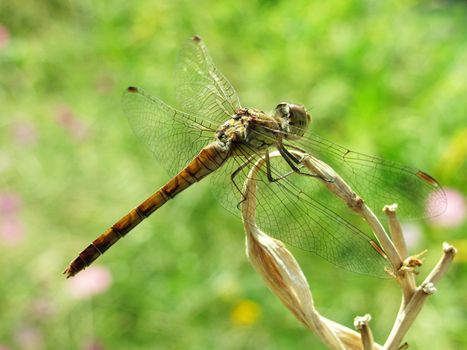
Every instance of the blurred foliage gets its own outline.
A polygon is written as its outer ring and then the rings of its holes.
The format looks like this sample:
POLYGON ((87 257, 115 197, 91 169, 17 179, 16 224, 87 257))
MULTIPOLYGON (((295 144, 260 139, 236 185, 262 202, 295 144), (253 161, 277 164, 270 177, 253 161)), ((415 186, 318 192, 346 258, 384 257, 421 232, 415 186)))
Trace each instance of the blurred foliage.
MULTIPOLYGON (((272 295, 246 261, 241 222, 218 206, 205 183, 198 184, 159 211, 96 263, 111 272, 111 284, 92 296, 76 296, 60 273, 70 259, 114 221, 168 180, 148 151, 136 140, 120 110, 120 94, 128 84, 140 86, 172 104, 173 100, 173 67, 180 44, 195 33, 203 36, 217 65, 237 89, 244 105, 270 110, 282 100, 302 103, 312 109, 314 131, 351 148, 423 168, 452 190, 466 194, 467 112, 467 6, 461 1, 224 1, 43 1, 24 0, 20 3, 0 0, 0 206, 0 295, 0 348, 17 349, 276 349, 323 348, 272 295)), ((307 253, 293 250, 308 275, 318 307, 325 315, 350 326, 355 315, 371 313, 376 341, 385 339, 398 308, 399 292, 394 282, 347 273, 307 253)), ((406 339, 413 349, 459 349, 467 346, 466 251, 460 250, 459 260, 439 286, 439 293, 430 299, 406 339)), ((465 221, 448 228, 421 221, 414 226, 424 233, 415 240, 413 252, 429 249, 425 266, 432 266, 440 254, 441 241, 448 240, 466 248, 465 221)))

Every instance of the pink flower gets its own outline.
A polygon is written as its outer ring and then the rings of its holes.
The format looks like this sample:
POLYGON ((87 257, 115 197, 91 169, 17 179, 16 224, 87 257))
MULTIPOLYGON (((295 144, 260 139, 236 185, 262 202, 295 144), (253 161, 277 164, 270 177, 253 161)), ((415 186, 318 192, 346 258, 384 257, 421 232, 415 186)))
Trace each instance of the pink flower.
POLYGON ((66 130, 70 133, 73 138, 79 141, 83 140, 87 136, 88 132, 87 127, 79 120, 71 109, 67 106, 61 106, 57 112, 56 121, 66 130))
POLYGON ((21 198, 18 194, 14 193, 4 192, 5 193, 0 193, 0 216, 11 215, 15 214, 20 211, 22 204, 21 198))
POLYGON ((18 144, 25 145, 32 145, 36 143, 38 136, 37 131, 33 124, 26 122, 19 122, 14 125, 13 134, 15 139, 18 144))
POLYGON ((20 346, 21 349, 43 349, 43 337, 41 333, 40 333, 38 329, 31 326, 23 326, 17 330, 15 336, 16 340, 20 346))
POLYGON ((3 218, 0 217, 0 244, 4 244, 9 246, 13 246, 17 245, 23 241, 24 237, 24 228, 20 220, 13 216, 7 216, 3 218))
POLYGON ((449 228, 450 227, 456 227, 463 223, 465 219, 467 210, 465 200, 463 195, 459 191, 450 188, 446 188, 445 192, 447 199, 447 206, 445 212, 438 216, 433 217, 430 219, 431 223, 437 226, 449 228))
POLYGON ((112 76, 103 74, 105 75, 100 75, 96 81, 96 88, 100 93, 104 94, 110 91, 114 88, 115 84, 114 80, 113 80, 112 76))
POLYGON ((24 238, 24 228, 20 220, 17 215, 20 212, 22 205, 21 197, 17 194, 12 192, 0 193, 0 244, 4 244, 10 246, 18 245, 24 238))
POLYGON ((109 287, 111 283, 111 274, 106 268, 95 266, 96 267, 91 267, 81 272, 76 276, 68 280, 68 290, 72 297, 79 299, 83 299, 91 297, 95 295, 101 294, 105 292, 109 287))
POLYGON ((31 305, 31 316, 34 316, 35 319, 40 320, 42 321, 55 315, 56 313, 56 309, 55 305, 51 302, 51 300, 44 298, 34 299, 31 305))
POLYGON ((5 26, 0 24, 0 49, 2 49, 6 47, 10 39, 10 34, 8 30, 5 26))
POLYGON ((96 340, 92 340, 92 341, 87 343, 83 348, 83 350, 104 350, 104 346, 98 341, 96 340))

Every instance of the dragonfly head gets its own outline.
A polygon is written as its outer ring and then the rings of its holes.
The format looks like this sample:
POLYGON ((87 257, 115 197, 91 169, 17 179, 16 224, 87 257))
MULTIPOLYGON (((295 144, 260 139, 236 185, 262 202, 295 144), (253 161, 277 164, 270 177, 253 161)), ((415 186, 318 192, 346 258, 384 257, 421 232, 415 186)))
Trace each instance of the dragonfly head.
POLYGON ((299 139, 304 135, 308 128, 311 123, 311 118, 310 114, 306 111, 303 105, 292 104, 283 102, 276 106, 275 111, 275 117, 281 126, 282 130, 286 133, 286 138, 291 139, 299 139))

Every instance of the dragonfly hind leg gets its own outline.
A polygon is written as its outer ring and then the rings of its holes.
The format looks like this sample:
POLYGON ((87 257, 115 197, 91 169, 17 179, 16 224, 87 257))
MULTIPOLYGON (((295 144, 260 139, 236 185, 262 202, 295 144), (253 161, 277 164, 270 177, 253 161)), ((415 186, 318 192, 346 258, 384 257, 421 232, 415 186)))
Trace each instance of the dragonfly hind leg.
MULTIPOLYGON (((249 165, 253 164, 252 163, 251 160, 255 157, 250 157, 233 172, 230 177, 232 182, 236 189, 240 194, 242 198, 238 203, 236 208, 240 210, 241 203, 242 204, 247 198, 242 189, 239 185, 235 180, 239 173, 249 165)), ((272 179, 270 168, 269 155, 269 151, 266 151, 265 156, 266 163, 267 169, 267 176, 269 181, 272 182, 276 181, 289 175, 295 171, 292 171, 284 175, 277 179, 272 179)))
POLYGON ((232 173, 230 177, 232 182, 234 185, 237 191, 241 194, 242 198, 237 205, 237 209, 241 210, 240 209, 241 204, 247 199, 245 195, 240 187, 236 182, 235 179, 241 171, 251 163, 251 158, 249 158, 242 164, 232 173))

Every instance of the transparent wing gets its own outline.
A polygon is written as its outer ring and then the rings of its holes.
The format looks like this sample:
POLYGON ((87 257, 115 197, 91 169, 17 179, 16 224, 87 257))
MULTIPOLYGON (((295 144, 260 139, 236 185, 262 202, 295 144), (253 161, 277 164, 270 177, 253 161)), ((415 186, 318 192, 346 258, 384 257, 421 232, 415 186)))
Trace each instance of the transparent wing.
POLYGON ((385 218, 382 209, 386 204, 398 203, 398 216, 403 219, 417 219, 439 215, 444 212, 447 203, 445 193, 439 184, 429 175, 419 170, 390 161, 352 151, 331 142, 313 134, 310 134, 289 146, 295 145, 328 164, 358 193, 380 218, 385 218))
MULTIPOLYGON (((257 224, 265 232, 293 246, 312 252, 342 268, 353 272, 371 275, 379 277, 388 277, 386 269, 389 269, 389 264, 372 245, 372 239, 357 227, 359 217, 347 208, 345 204, 326 189, 324 185, 314 178, 293 173, 281 180, 274 182, 269 182, 263 170, 258 187, 258 201, 262 203, 257 208, 257 224)), ((290 167, 282 157, 271 158, 271 167, 275 176, 289 172, 290 167)))
POLYGON ((198 36, 194 36, 182 49, 178 61, 176 69, 176 96, 183 110, 188 111, 193 114, 199 115, 220 125, 233 115, 240 108, 240 104, 238 96, 234 88, 222 74, 214 65, 206 47, 202 39, 198 36))
POLYGON ((216 129, 215 126, 206 121, 189 114, 174 109, 155 97, 147 95, 142 89, 131 87, 124 93, 122 100, 123 109, 135 133, 149 148, 153 152, 157 159, 166 170, 170 176, 173 176, 186 166, 188 162, 196 156, 202 148, 212 141, 216 129))
POLYGON ((242 194, 243 186, 248 174, 249 170, 253 167, 257 160, 264 156, 264 152, 261 153, 255 150, 246 148, 239 149, 223 164, 221 168, 217 170, 212 174, 210 176, 211 187, 214 195, 223 207, 235 215, 240 215, 239 209, 239 205, 243 198, 242 194))
MULTIPOLYGON (((387 261, 375 249, 372 244, 372 239, 356 226, 362 220, 349 210, 345 204, 327 190, 319 181, 314 178, 293 173, 275 182, 270 182, 267 176, 266 167, 262 167, 260 173, 255 197, 257 205, 256 223, 264 232, 289 244, 307 251, 312 252, 337 266, 353 272, 371 275, 379 277, 388 277, 385 268, 389 268, 387 261)), ((250 150, 243 149, 227 161, 221 168, 211 175, 211 182, 214 189, 214 193, 223 206, 232 212, 238 213, 238 206, 242 198, 240 191, 252 166, 266 152, 260 153, 250 150), (236 174, 233 182, 231 178, 232 173, 236 174)), ((276 179, 291 172, 290 167, 282 157, 271 158, 271 175, 276 179)))

